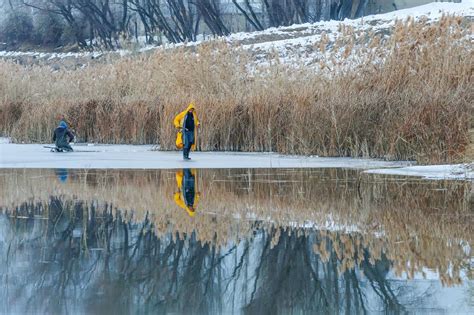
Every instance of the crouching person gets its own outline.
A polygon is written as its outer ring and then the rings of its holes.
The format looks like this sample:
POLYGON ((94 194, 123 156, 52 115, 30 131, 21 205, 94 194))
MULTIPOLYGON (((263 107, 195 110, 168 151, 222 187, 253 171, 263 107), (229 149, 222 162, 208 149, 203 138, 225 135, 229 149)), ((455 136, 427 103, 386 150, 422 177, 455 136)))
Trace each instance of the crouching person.
POLYGON ((64 151, 69 152, 73 151, 73 148, 68 144, 74 140, 74 136, 70 130, 69 130, 67 125, 65 121, 60 121, 59 125, 58 126, 54 131, 53 136, 53 141, 55 144, 58 151, 60 152, 64 151))

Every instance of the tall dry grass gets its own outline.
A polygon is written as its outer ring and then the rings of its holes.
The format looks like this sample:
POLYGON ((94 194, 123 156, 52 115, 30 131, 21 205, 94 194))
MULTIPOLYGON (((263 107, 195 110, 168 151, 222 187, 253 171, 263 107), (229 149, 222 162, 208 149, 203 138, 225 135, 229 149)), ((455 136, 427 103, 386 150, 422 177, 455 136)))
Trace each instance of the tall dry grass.
MULTIPOLYGON (((436 162, 452 161, 462 155, 469 142, 468 133, 470 118, 473 114, 473 77, 472 22, 445 15, 439 22, 430 25, 422 21, 398 22, 390 38, 369 38, 367 48, 354 48, 348 44, 347 53, 367 60, 363 64, 351 69, 334 69, 330 76, 303 66, 297 68, 279 63, 275 58, 273 67, 253 69, 255 58, 250 51, 218 42, 200 45, 195 48, 180 48, 158 51, 150 56, 139 56, 72 71, 51 72, 47 67, 24 67, 0 60, 0 133, 19 141, 31 142, 48 141, 58 118, 64 116, 76 130, 79 140, 113 143, 158 143, 163 150, 173 150, 175 133, 171 119, 191 101, 195 101, 202 122, 198 148, 204 150, 272 151, 294 154, 313 154, 329 156, 364 156, 436 162)), ((353 42, 354 34, 346 30, 335 46, 353 42)), ((315 49, 326 49, 324 39, 315 49)))

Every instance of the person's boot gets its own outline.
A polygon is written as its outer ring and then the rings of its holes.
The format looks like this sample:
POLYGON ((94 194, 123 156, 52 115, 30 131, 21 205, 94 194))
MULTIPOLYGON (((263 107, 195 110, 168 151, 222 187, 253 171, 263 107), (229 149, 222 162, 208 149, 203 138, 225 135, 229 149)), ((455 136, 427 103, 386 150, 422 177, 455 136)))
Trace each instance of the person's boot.
POLYGON ((190 160, 189 156, 189 152, 188 150, 184 150, 183 153, 183 159, 186 160, 190 160))

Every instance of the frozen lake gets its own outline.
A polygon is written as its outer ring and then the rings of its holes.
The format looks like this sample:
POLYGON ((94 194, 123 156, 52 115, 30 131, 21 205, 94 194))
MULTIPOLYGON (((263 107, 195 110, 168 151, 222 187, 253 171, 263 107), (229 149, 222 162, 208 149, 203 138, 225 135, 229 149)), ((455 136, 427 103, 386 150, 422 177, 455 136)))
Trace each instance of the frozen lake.
POLYGON ((0 138, 0 169, 19 168, 45 168, 90 169, 160 169, 195 168, 207 169, 212 168, 340 168, 365 170, 371 173, 412 176, 433 179, 449 179, 474 180, 474 164, 416 166, 414 162, 402 161, 386 161, 373 159, 307 156, 292 156, 273 153, 206 152, 192 152, 192 161, 182 161, 182 153, 174 151, 165 152, 161 151, 155 151, 151 145, 98 145, 94 144, 74 146, 75 151, 70 153, 53 153, 42 144, 11 144, 7 138, 0 138))

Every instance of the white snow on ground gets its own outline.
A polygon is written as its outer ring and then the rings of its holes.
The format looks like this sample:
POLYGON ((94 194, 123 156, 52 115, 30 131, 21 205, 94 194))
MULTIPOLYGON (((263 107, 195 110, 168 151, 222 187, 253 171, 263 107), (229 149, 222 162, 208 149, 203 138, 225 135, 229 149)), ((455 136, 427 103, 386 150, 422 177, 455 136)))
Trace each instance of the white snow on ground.
POLYGON ((269 28, 263 31, 246 33, 244 32, 232 34, 225 38, 232 42, 241 41, 257 37, 263 35, 287 35, 288 33, 296 30, 305 29, 304 32, 309 33, 313 30, 317 29, 337 32, 340 24, 350 25, 356 27, 366 25, 368 28, 373 22, 379 27, 386 25, 393 25, 395 20, 403 20, 409 17, 417 19, 424 17, 433 20, 439 19, 443 14, 447 14, 461 16, 470 16, 474 15, 474 0, 467 1, 465 0, 461 3, 457 3, 435 2, 428 4, 407 9, 395 11, 389 13, 366 16, 362 18, 352 20, 348 19, 341 21, 332 20, 314 23, 296 24, 287 27, 269 28))
POLYGON ((92 52, 85 52, 71 53, 73 52, 65 53, 51 53, 41 52, 29 51, 25 52, 21 51, 0 51, 0 57, 33 57, 41 59, 50 59, 48 60, 55 59, 74 58, 85 57, 96 58, 100 57, 103 53, 98 51, 92 52))
MULTIPOLYGON (((390 13, 368 16, 359 19, 340 21, 325 21, 314 23, 299 24, 286 27, 272 28, 257 32, 232 34, 226 37, 214 38, 194 42, 175 44, 166 44, 162 46, 144 46, 136 51, 141 52, 164 49, 171 49, 184 46, 191 47, 216 39, 231 44, 240 45, 243 49, 251 52, 255 58, 254 65, 264 67, 275 63, 275 56, 278 56, 278 63, 296 66, 314 67, 317 71, 321 67, 320 62, 324 62, 325 68, 333 72, 335 67, 344 69, 346 67, 352 68, 364 63, 366 57, 372 50, 368 50, 362 55, 359 48, 366 46, 365 37, 380 33, 386 38, 393 28, 396 20, 404 20, 410 16, 417 20, 423 19, 428 23, 439 20, 443 14, 447 14, 468 17, 474 17, 474 1, 465 1, 461 3, 448 3, 438 2, 403 10, 395 11, 390 13), (341 48, 335 48, 335 42, 340 37, 345 37, 340 25, 353 28, 354 47, 349 55, 345 50, 347 45, 341 48), (325 46, 325 51, 320 50, 321 46, 325 46)), ((42 60, 58 60, 68 58, 86 58, 95 59, 105 55, 127 56, 135 51, 123 50, 112 52, 53 53, 0 51, 0 58, 8 58, 31 57, 42 60)), ((380 62, 385 54, 381 53, 379 59, 375 58, 374 63, 380 62)))
MULTIPOLYGON (((389 54, 389 49, 386 45, 387 40, 395 27, 396 21, 403 21, 410 17, 417 21, 423 20, 427 25, 439 20, 442 16, 447 14, 466 17, 474 17, 474 3, 462 2, 464 3, 432 3, 427 5, 380 15, 374 15, 355 20, 335 21, 328 21, 311 24, 294 25, 286 28, 273 28, 262 32, 244 33, 229 36, 227 42, 242 44, 242 48, 253 53, 255 58, 254 65, 260 66, 262 70, 275 64, 284 64, 296 69, 301 67, 313 69, 323 74, 331 75, 364 66, 369 62, 373 64, 382 63, 389 54), (380 35, 380 43, 369 49, 367 38, 373 38, 380 35)), ((455 44, 459 45, 472 45, 473 36, 470 34, 455 44)))
POLYGON ((373 169, 365 171, 366 173, 379 174, 392 175, 411 176, 422 177, 428 179, 457 179, 474 180, 474 162, 470 164, 444 165, 413 166, 397 168, 373 169))
POLYGON ((116 169, 121 168, 136 169, 167 169, 188 167, 193 168, 341 168, 364 169, 387 167, 398 167, 410 165, 406 162, 388 162, 366 159, 305 157, 288 156, 272 153, 241 153, 219 152, 191 152, 192 161, 183 161, 181 152, 171 152, 151 151, 152 146, 146 145, 137 146, 129 145, 110 145, 74 146, 75 152, 67 153, 54 153, 40 144, 12 144, 0 143, 0 168, 56 168, 87 169, 91 168, 100 169, 116 169))

